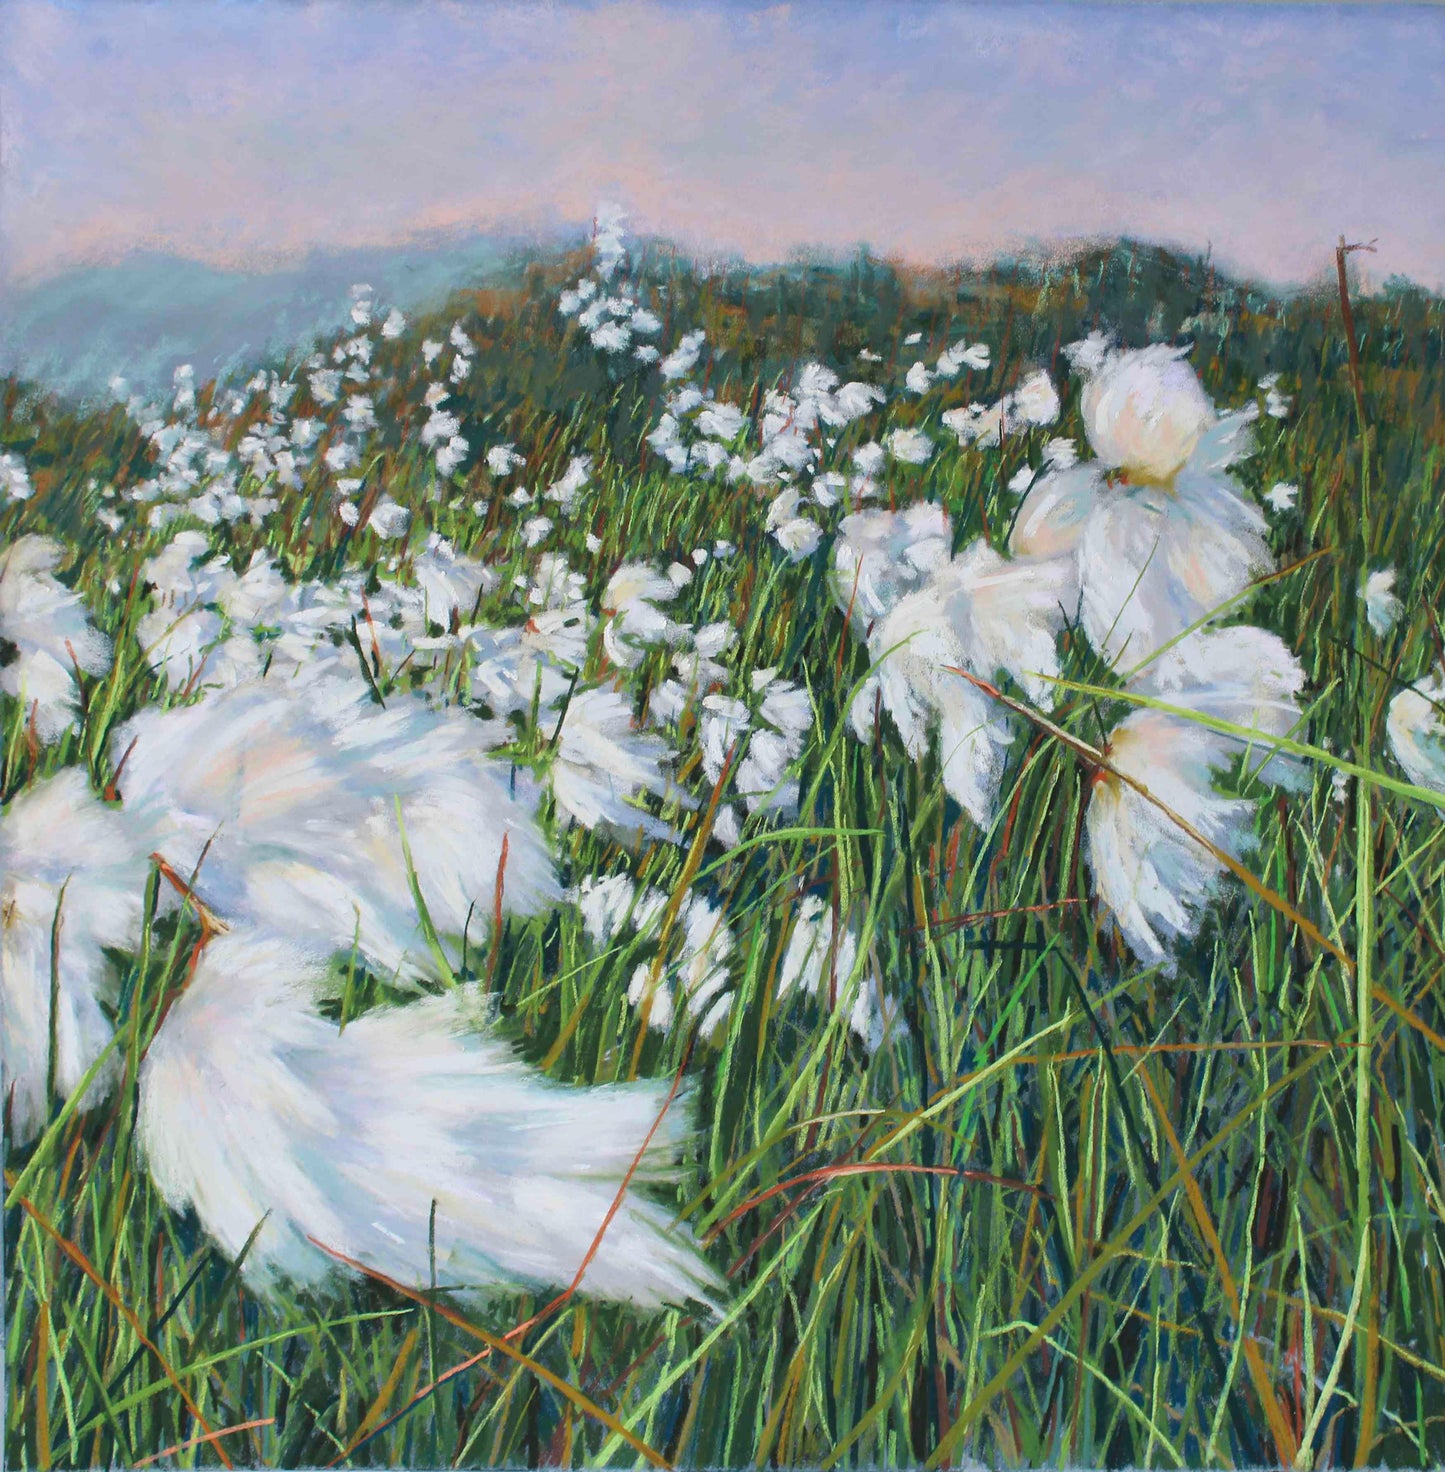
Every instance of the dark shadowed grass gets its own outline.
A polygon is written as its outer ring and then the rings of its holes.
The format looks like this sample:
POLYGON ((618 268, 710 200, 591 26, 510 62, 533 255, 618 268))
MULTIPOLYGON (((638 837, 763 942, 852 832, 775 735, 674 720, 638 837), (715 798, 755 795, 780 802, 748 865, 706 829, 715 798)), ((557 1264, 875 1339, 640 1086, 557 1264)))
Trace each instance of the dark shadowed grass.
MULTIPOLYGON (((473 450, 510 438, 529 456, 528 484, 546 485, 576 452, 596 456, 596 490, 547 540, 586 573, 594 597, 620 560, 680 558, 725 536, 740 554, 708 562, 678 600, 678 617, 738 625, 737 690, 762 665, 809 687, 818 721, 801 762, 802 815, 731 852, 658 845, 635 852, 577 831, 558 839, 566 877, 625 870, 674 895, 685 881, 721 904, 737 938, 734 1008, 718 1037, 642 1032, 625 994, 640 952, 626 937, 599 955, 571 910, 472 934, 465 973, 494 983, 503 1031, 559 1080, 685 1075, 696 1132, 673 1198, 730 1287, 721 1311, 643 1315, 574 1297, 501 1347, 552 1295, 427 1300, 372 1281, 260 1298, 188 1219, 165 1210, 133 1152, 136 1068, 200 932, 189 918, 159 920, 141 956, 123 959, 116 1049, 123 1083, 86 1117, 59 1101, 43 1139, 6 1161, 6 1452, 14 1466, 161 1462, 307 1465, 634 1464, 649 1453, 676 1464, 943 1465, 970 1457, 1013 1464, 1438 1463, 1445 1454, 1445 1188, 1444 825, 1438 810, 1319 761, 1310 791, 1281 799, 1240 768, 1238 790, 1263 794, 1250 874, 1269 899, 1236 885, 1170 974, 1137 964, 1094 908, 1080 848, 1090 766, 1041 727, 1020 734, 996 822, 980 831, 944 798, 935 763, 910 764, 884 721, 871 747, 845 731, 849 695, 866 666, 827 590, 824 552, 791 567, 763 533, 764 505, 747 491, 667 476, 643 440, 657 417, 656 379, 616 379, 555 317, 556 268, 538 266, 520 292, 472 308, 479 363, 461 392, 473 450), (773 994, 788 929, 802 893, 818 893, 862 935, 857 972, 834 979, 842 1006, 773 994), (846 999, 874 967, 907 1027, 870 1058, 848 1029, 846 999)), ((1267 370, 1296 401, 1289 419, 1263 420, 1245 484, 1299 483, 1298 509, 1270 519, 1284 576, 1261 585, 1239 611, 1285 637, 1309 673, 1310 745, 1399 782, 1383 742, 1385 704, 1440 657, 1442 304, 1404 287, 1359 303, 1372 516, 1361 519, 1362 447, 1335 304, 1221 284, 1203 264, 1126 247, 1050 273, 906 279, 865 258, 850 270, 698 279, 664 260, 646 278, 674 338, 697 323, 721 346, 711 386, 751 409, 797 358, 850 364, 869 345, 885 383, 953 335, 992 343, 995 366, 941 394, 892 399, 888 424, 921 424, 941 443, 928 467, 891 469, 891 498, 944 500, 963 543, 984 531, 1001 544, 1016 504, 1005 485, 1046 436, 1010 436, 999 449, 959 451, 937 421, 944 407, 1004 390, 1092 326, 1116 325, 1131 345, 1190 323, 1196 369, 1222 406, 1246 402, 1267 370), (1406 614, 1387 638, 1371 633, 1356 594, 1362 567, 1394 566, 1406 614)), ((87 685, 83 730, 48 752, 28 740, 22 711, 5 709, 3 795, 70 761, 110 779, 109 732, 160 689, 131 632, 145 605, 135 570, 169 535, 102 533, 95 482, 142 476, 142 437, 119 413, 78 413, 9 384, 0 440, 25 454, 38 494, 0 514, 0 537, 48 530, 78 549, 71 579, 117 644, 113 673, 87 685)), ((503 574, 481 617, 513 618, 507 582, 534 560, 483 467, 437 503, 416 439, 421 388, 408 382, 368 481, 419 509, 411 546, 432 526, 503 574)), ((262 544, 297 578, 393 554, 369 534, 345 535, 316 476, 263 528, 221 533, 238 564, 262 544)), ((1055 722, 1092 746, 1127 707, 1077 638, 1055 722)), ((447 316, 380 350, 409 381, 417 343, 447 316)), ((350 1016, 386 994, 364 975, 345 994, 350 1016)), ((656 653, 635 674, 639 702, 666 667, 656 653)), ((378 694, 408 683, 408 671, 380 671, 378 694)), ((1080 434, 1072 398, 1058 433, 1080 434)))

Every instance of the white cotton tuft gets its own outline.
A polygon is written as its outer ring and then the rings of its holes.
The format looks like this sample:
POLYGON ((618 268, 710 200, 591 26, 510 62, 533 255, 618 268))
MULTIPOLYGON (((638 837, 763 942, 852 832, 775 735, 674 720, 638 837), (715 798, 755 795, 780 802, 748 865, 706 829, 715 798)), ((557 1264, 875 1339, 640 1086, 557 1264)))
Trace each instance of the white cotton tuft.
MULTIPOLYGON (((0 1053, 12 1143, 23 1144, 39 1132, 47 1113, 46 1091, 50 1057, 52 962, 59 992, 54 1024, 57 1090, 63 1098, 73 1092, 110 1041, 112 1029, 103 1005, 113 1000, 114 979, 105 948, 133 949, 139 942, 149 861, 145 847, 137 843, 125 816, 95 798, 82 771, 69 769, 18 795, 0 817, 0 1053)), ((91 1107, 109 1091, 116 1070, 111 1066, 98 1074, 84 1102, 91 1107)))
POLYGON ((116 762, 129 752, 118 781, 128 812, 182 877, 196 873, 195 890, 222 919, 268 925, 322 951, 358 949, 381 973, 409 978, 436 974, 412 892, 413 877, 439 935, 457 938, 493 914, 499 869, 508 913, 535 914, 558 895, 551 861, 532 809, 533 789, 487 755, 497 731, 462 710, 430 710, 420 698, 396 695, 384 710, 335 681, 315 689, 269 679, 243 684, 188 707, 141 711, 114 739, 116 762))
POLYGON ((962 638, 970 671, 992 681, 1000 670, 1008 673, 1036 704, 1051 706, 1059 667, 1057 645, 1073 583, 1071 565, 1067 559, 1005 558, 979 539, 934 571, 929 582, 944 601, 949 619, 962 638))
POLYGON ((446 628, 454 618, 464 622, 470 619, 481 596, 492 591, 497 584, 497 575, 486 565, 457 551, 454 545, 434 532, 429 535, 425 549, 413 561, 413 574, 423 596, 425 617, 431 622, 446 628))
POLYGON ((1178 477, 1174 488, 1117 486, 1103 489, 1085 525, 1078 550, 1082 624, 1092 644, 1103 656, 1127 668, 1138 664, 1169 641, 1243 591, 1252 580, 1274 569, 1274 560, 1265 538, 1266 524, 1258 508, 1242 500, 1226 481, 1187 471, 1178 477))
POLYGON ((1009 549, 1014 555, 1047 558, 1076 556, 1089 519, 1098 505, 1104 482, 1097 464, 1087 462, 1045 474, 1032 482, 1018 510, 1010 536, 1009 549))
MULTIPOLYGON (((1302 719, 1300 695, 1306 679, 1299 661, 1277 635, 1255 627, 1235 626, 1223 629, 1194 631, 1152 661, 1130 682, 1130 688, 1174 705, 1271 736, 1302 739, 1297 731, 1302 719)), ((1259 777, 1281 786, 1297 788, 1308 784, 1308 772, 1299 758, 1280 753, 1270 756, 1267 744, 1249 748, 1249 764, 1259 777)))
POLYGON ((1392 567, 1369 570, 1361 579, 1360 594, 1364 602, 1369 625, 1377 636, 1386 637, 1403 614, 1403 604, 1394 591, 1397 575, 1392 567))
POLYGON ((640 664, 648 648, 661 643, 678 643, 685 637, 685 629, 662 612, 657 605, 671 601, 676 596, 677 586, 667 575, 646 563, 629 563, 618 567, 607 584, 602 601, 604 612, 610 615, 603 631, 604 647, 610 659, 621 668, 634 669, 640 664))
MULTIPOLYGON (((990 822, 1013 731, 1003 706, 957 671, 962 670, 991 682, 1003 671, 1018 682, 1036 703, 1051 704, 1052 681, 1059 673, 1056 638, 1064 617, 1062 601, 1070 589, 1068 560, 1006 560, 980 540, 935 570, 921 588, 901 599, 890 613, 874 626, 869 642, 879 694, 910 754, 916 761, 926 753, 930 732, 936 725, 944 787, 980 825, 990 822)), ((867 705, 854 701, 850 719, 861 735, 869 726, 867 705)))
MULTIPOLYGON (((1226 870, 1218 859, 1153 802, 1112 772, 1099 772, 1086 815, 1086 857, 1098 895, 1112 913, 1130 947, 1144 960, 1172 968, 1171 944, 1196 934, 1206 907, 1216 896, 1226 870)), ((1228 766, 1239 748, 1231 739, 1190 722, 1143 709, 1128 717, 1111 735, 1105 752, 1113 768, 1133 780, 1236 860, 1251 842, 1252 802, 1223 797, 1213 789, 1213 777, 1228 766)))
POLYGON ((1102 655, 1126 668, 1139 664, 1171 639, 1215 611, 1274 566, 1260 509, 1241 498, 1222 473, 1249 449, 1249 411, 1215 417, 1211 410, 1209 424, 1193 441, 1190 459, 1172 472, 1171 484, 1107 482, 1093 461, 1047 473, 1034 481, 1020 506, 1008 544, 1013 554, 1043 558, 1074 557, 1077 580, 1065 590, 1063 601, 1072 614, 1076 605, 1088 639, 1102 655))
POLYGON ((969 667, 968 653, 936 590, 927 587, 902 599, 892 612, 877 624, 869 641, 883 707, 888 711, 910 757, 917 761, 926 756, 932 731, 937 728, 943 781, 948 792, 981 826, 990 820, 1012 733, 1001 707, 954 670, 969 667))
POLYGON ((605 827, 626 838, 642 834, 677 842, 676 830, 635 804, 635 797, 644 793, 692 805, 673 785, 671 773, 672 748, 662 737, 636 729, 630 698, 615 689, 597 688, 576 692, 569 701, 558 734, 556 755, 550 769, 551 792, 565 822, 576 822, 589 829, 605 827))
POLYGON ((1186 357, 1187 350, 1158 343, 1136 351, 1110 352, 1097 362, 1084 385, 1081 404, 1087 437, 1099 460, 1106 466, 1122 470, 1136 481, 1167 483, 1181 469, 1215 419, 1214 409, 1186 357))
POLYGON ((934 444, 930 436, 922 429, 901 427, 893 430, 884 438, 890 456, 901 462, 913 465, 924 465, 933 453, 934 444))
POLYGON ((929 573, 947 561, 951 552, 952 526, 947 513, 936 503, 920 502, 898 513, 882 510, 856 513, 843 518, 834 545, 830 584, 837 607, 850 616, 854 633, 863 638, 872 622, 887 615, 902 597, 920 586, 929 573))
POLYGON ((800 991, 814 997, 829 1008, 847 1006, 849 1025, 871 1056, 888 1039, 907 1035, 908 1029, 893 1000, 884 994, 875 968, 859 968, 859 936, 853 924, 842 928, 835 939, 833 910, 820 895, 808 895, 799 906, 779 973, 775 994, 779 1002, 800 991))
POLYGON ((52 576, 64 553, 58 542, 31 534, 19 538, 0 554, 0 638, 15 647, 15 657, 0 669, 0 690, 18 699, 24 707, 27 721, 33 720, 36 737, 44 744, 51 744, 75 727, 79 709, 77 670, 97 676, 110 668, 111 642, 90 623, 83 600, 52 576))
POLYGON ((1445 672, 1420 681, 1395 695, 1391 701, 1387 717, 1387 734, 1392 753, 1413 784, 1445 793, 1445 672))
POLYGON ((194 1209, 207 1233, 234 1258, 259 1226, 243 1271, 261 1289, 281 1281, 312 1286, 346 1270, 317 1243, 415 1289, 431 1284, 433 1244, 437 1282, 455 1294, 571 1285, 635 1159, 641 1164, 582 1281, 582 1291, 648 1308, 708 1298, 720 1286, 686 1234, 639 1188, 669 1178, 686 1134, 686 1104, 676 1100, 664 1114, 666 1088, 658 1082, 570 1089, 548 1082, 480 1028, 487 1001, 475 986, 367 1015, 339 1030, 308 1007, 322 983, 316 963, 277 940, 239 933, 212 940, 147 1055, 141 1074, 138 1134, 145 1160, 163 1197, 177 1210, 194 1209))

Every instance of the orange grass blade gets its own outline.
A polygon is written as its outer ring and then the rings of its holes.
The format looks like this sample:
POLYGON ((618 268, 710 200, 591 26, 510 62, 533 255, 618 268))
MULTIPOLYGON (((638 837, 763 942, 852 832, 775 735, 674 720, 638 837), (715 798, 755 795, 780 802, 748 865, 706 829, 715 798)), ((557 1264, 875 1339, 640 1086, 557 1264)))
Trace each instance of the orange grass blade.
MULTIPOLYGON (((123 1300, 118 1291, 99 1272, 80 1248, 61 1233, 27 1197, 21 1197, 20 1204, 25 1211, 62 1251, 96 1286, 122 1316, 140 1341, 154 1356, 169 1381, 181 1397, 188 1410, 209 1437, 213 1433, 195 1401, 185 1388, 159 1348, 145 1332, 138 1317, 123 1300)), ((217 1455, 227 1468, 234 1466, 219 1443, 216 1447, 217 1455)))
POLYGON ((1250 890, 1286 918, 1312 940, 1336 958, 1351 975, 1355 969, 1354 960, 1283 897, 1263 883, 1242 864, 1150 791, 1144 784, 1122 772, 1110 762, 1104 753, 1069 733, 1026 705, 1005 695, 995 686, 958 667, 948 667, 952 673, 960 675, 1009 709, 1040 726, 1075 753, 1131 788, 1162 812, 1250 890))
POLYGON ((214 1431, 168 1447, 130 1464, 136 1469, 147 1467, 164 1458, 201 1445, 217 1442, 222 1437, 269 1426, 275 1424, 275 1416, 248 1421, 214 1431))
POLYGON ((652 1465, 671 1472, 672 1464, 658 1452, 625 1427, 617 1417, 592 1401, 586 1394, 514 1346, 505 1339, 480 1328, 448 1305, 436 1302, 376 1269, 346 1255, 313 1237, 307 1237, 313 1244, 332 1258, 412 1301, 433 1310, 446 1320, 486 1345, 489 1351, 497 1352, 521 1365, 560 1393, 585 1414, 599 1421, 652 1465))
POLYGON ((1227 1257, 1180 1139, 1147 1066, 1142 1066, 1138 1072, 1179 1169, 1185 1193, 1197 1226, 1214 1259, 1221 1286, 1236 1326, 1249 1375, 1275 1444, 1276 1452, 1282 1465, 1292 1465, 1298 1448, 1295 1435, 1277 1399, 1269 1373, 1252 1334, 1244 1321, 1242 1300, 1227 1257))
POLYGON ((1048 1193, 1033 1185, 987 1172, 944 1166, 869 1161, 844 1163, 804 1172, 777 1183, 745 1201, 709 1230, 705 1240, 711 1241, 735 1220, 781 1193, 796 1186, 812 1185, 842 1177, 877 1174, 916 1174, 947 1177, 1023 1191, 1046 1197, 1048 1193))

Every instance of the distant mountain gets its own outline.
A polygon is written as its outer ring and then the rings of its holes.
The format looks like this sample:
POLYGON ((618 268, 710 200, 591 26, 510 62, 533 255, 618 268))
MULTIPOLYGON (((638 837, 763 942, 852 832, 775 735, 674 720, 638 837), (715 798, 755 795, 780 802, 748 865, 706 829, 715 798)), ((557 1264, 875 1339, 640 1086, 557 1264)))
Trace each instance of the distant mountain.
POLYGON ((438 305, 457 288, 498 284, 519 275, 526 258, 582 242, 581 232, 544 238, 479 235, 434 239, 418 244, 317 253, 277 271, 232 271, 160 253, 135 253, 114 264, 80 268, 0 294, 0 373, 19 373, 74 398, 89 399, 106 395, 111 378, 123 374, 132 392, 155 393, 168 387, 177 364, 191 362, 199 379, 242 373, 257 362, 334 331, 345 321, 350 305, 349 287, 358 282, 370 283, 383 310, 395 305, 409 312, 438 305))

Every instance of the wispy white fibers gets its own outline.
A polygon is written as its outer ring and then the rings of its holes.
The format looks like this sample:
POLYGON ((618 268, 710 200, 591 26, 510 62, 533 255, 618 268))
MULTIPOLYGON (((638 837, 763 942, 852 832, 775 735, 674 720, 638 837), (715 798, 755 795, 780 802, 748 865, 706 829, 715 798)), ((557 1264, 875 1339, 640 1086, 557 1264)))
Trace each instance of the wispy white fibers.
POLYGON ((846 926, 838 932, 835 944, 833 911, 820 895, 808 895, 799 906, 779 972, 775 993, 780 1002, 799 990, 830 1006, 847 1005, 849 1026, 871 1055, 887 1040, 907 1035, 907 1025, 898 1013, 897 1003, 883 992, 876 970, 871 965, 858 977, 859 938, 856 926, 846 926))
POLYGON ((136 633, 152 668, 164 674, 171 689, 184 689, 200 676, 208 651, 222 638, 224 627, 218 601, 237 581, 225 557, 211 557, 208 537, 196 530, 183 530, 142 566, 143 579, 153 590, 156 606, 139 620, 136 633))
POLYGON ((842 519, 834 544, 830 586, 839 609, 849 615, 855 633, 863 638, 872 622, 887 615, 902 597, 920 586, 929 573, 948 561, 951 551, 952 526, 946 511, 935 503, 920 502, 900 512, 878 510, 855 513, 842 519))
MULTIPOLYGON (((1142 785, 1157 803, 1110 771, 1099 771, 1086 816, 1086 856, 1097 891, 1136 954, 1150 962, 1171 965, 1170 950, 1176 940, 1195 935, 1207 904, 1216 897, 1227 871, 1221 861, 1159 806, 1160 802, 1234 859, 1240 859, 1253 840, 1254 800, 1221 796, 1213 782, 1244 752, 1252 775, 1283 786, 1299 786, 1306 778, 1298 763, 1286 756, 1261 754, 1243 738, 1213 730, 1188 719, 1144 707, 1127 718, 1109 736, 1104 752, 1114 770, 1142 785)), ((1130 687, 1171 704, 1272 736, 1284 736, 1299 724, 1303 671, 1279 638, 1260 629, 1240 627, 1193 634, 1152 664, 1130 687)))
POLYGON ((430 533, 425 549, 414 559, 413 574, 424 599, 424 611, 426 619, 445 628, 455 622, 469 620, 480 597, 496 586, 497 574, 483 563, 457 552, 453 544, 435 533, 430 533))
POLYGON ((813 710, 807 690, 789 681, 778 679, 773 669, 755 669, 749 679, 755 696, 761 696, 746 750, 736 769, 735 786, 745 799, 749 812, 767 811, 786 819, 797 816, 801 785, 797 776, 789 776, 789 770, 801 755, 807 734, 813 728, 813 710))
POLYGON ((1445 671, 1420 681, 1410 688, 1399 692, 1391 701, 1387 717, 1387 732, 1391 751, 1410 780, 1419 786, 1445 792, 1445 671))
POLYGON ((82 600, 52 575, 64 555, 59 544, 48 538, 31 535, 18 538, 0 554, 0 638, 16 647, 15 657, 0 669, 0 688, 20 701, 39 741, 50 744, 75 727, 79 706, 77 670, 97 676, 110 668, 111 642, 90 623, 82 600))
POLYGON ((29 499, 33 492, 33 485, 23 460, 17 455, 10 452, 2 452, 0 456, 0 490, 10 502, 29 499))
POLYGON ((586 933, 595 946, 605 946, 628 928, 646 936, 657 928, 667 905, 667 896, 651 886, 639 888, 625 875, 587 876, 567 896, 578 908, 586 933))
MULTIPOLYGON (((52 976, 58 984, 53 1029, 56 1048, 55 1084, 61 1098, 73 1092, 109 1042, 112 1028, 101 1003, 112 998, 114 977, 104 948, 133 949, 140 937, 148 858, 124 815, 95 798, 82 771, 67 770, 18 795, 0 815, 0 1048, 3 1052, 3 1087, 13 1143, 26 1143, 44 1123, 52 1028, 51 1005, 52 976)), ((91 1103, 108 1090, 114 1070, 106 1068, 86 1096, 91 1103)))
POLYGON ((144 710, 116 734, 113 750, 126 807, 170 863, 224 919, 265 925, 325 951, 350 948, 354 939, 367 960, 384 974, 431 974, 437 969, 420 924, 413 888, 419 889, 435 929, 446 938, 477 930, 492 914, 505 841, 504 904, 509 913, 533 914, 557 895, 550 857, 534 817, 532 785, 486 754, 494 730, 462 710, 431 710, 417 697, 395 694, 384 711, 336 681, 312 689, 268 679, 207 696, 195 706, 144 710))
MULTIPOLYGON (((1182 639, 1152 661, 1130 681, 1130 688, 1170 704, 1273 737, 1298 735, 1300 697, 1305 681, 1300 662, 1276 634, 1249 625, 1196 631, 1182 639)), ((1308 784, 1308 773, 1300 759, 1270 750, 1263 741, 1249 762, 1252 772, 1279 786, 1297 787, 1308 784)))
POLYGON ((308 1003, 324 984, 317 963, 280 941, 240 932, 213 939, 147 1055, 140 1079, 139 1140, 156 1185, 174 1209, 193 1208, 208 1233, 233 1258, 260 1227, 243 1269, 255 1284, 315 1284, 344 1269, 317 1243, 417 1289, 430 1286, 433 1242, 437 1283, 454 1292, 482 1292, 500 1287, 566 1287, 581 1267, 634 1160, 641 1164, 581 1283, 585 1292, 650 1307, 705 1298, 719 1286, 687 1235, 638 1189, 669 1176, 686 1133, 686 1108, 678 1100, 663 1114, 667 1089, 661 1082, 568 1089, 548 1082, 482 1029, 486 999, 472 986, 352 1020, 343 1030, 315 1014, 308 1003))
POLYGON ((685 636, 685 629, 662 612, 658 605, 670 602, 678 592, 675 584, 663 573, 647 563, 627 563, 617 568, 607 584, 602 601, 604 613, 609 616, 603 630, 604 647, 609 658, 621 668, 632 669, 640 664, 648 648, 664 643, 677 643, 685 636))
POLYGON ((1074 353, 1076 364, 1086 375, 1081 404, 1088 439, 1102 465, 1124 471, 1134 482, 1168 482, 1189 459, 1199 441, 1214 423, 1214 410, 1187 358, 1187 350, 1159 343, 1139 350, 1074 353))
MULTIPOLYGON (((1253 409, 1217 417, 1187 363, 1172 348, 1127 355, 1098 346, 1099 362, 1085 395, 1099 386, 1085 424, 1099 459, 1048 473, 1032 483, 1016 517, 1009 548, 1018 555, 1075 557, 1080 618, 1088 638, 1101 653, 1127 669, 1236 595, 1274 566, 1260 509, 1240 497, 1225 475, 1229 467, 1249 451, 1253 409), (1101 473, 1108 466, 1123 472, 1112 482, 1101 473)), ((1094 362, 1089 341, 1075 345, 1075 361, 1094 362)))
POLYGON ((1104 488, 1098 466, 1091 461, 1046 474, 1032 481, 1025 498, 1018 510, 1010 536, 1009 548, 1015 555, 1051 558, 1065 556, 1076 558, 1085 527, 1097 507, 1104 488))
POLYGON ((683 796, 673 787, 670 769, 673 750, 662 737, 636 728, 630 699, 618 690, 599 688, 576 692, 568 702, 560 725, 550 775, 552 793, 562 817, 588 828, 606 827, 625 837, 642 833, 665 839, 677 839, 674 829, 636 804, 635 799, 643 793, 676 800, 683 796))
POLYGON ((1394 568, 1381 568, 1368 571, 1360 580, 1360 595, 1364 602, 1369 626, 1380 637, 1387 636, 1403 612, 1403 604, 1394 591, 1396 576, 1394 568))
POLYGON ((1258 508, 1242 500, 1227 483, 1207 473, 1194 474, 1186 467, 1172 489, 1115 487, 1105 492, 1085 527, 1079 550, 1082 624, 1091 642, 1106 657, 1128 668, 1275 568, 1265 538, 1266 523, 1258 508))
POLYGON ((991 681, 1004 670, 1041 704, 1049 701, 1049 678, 1058 676, 1056 637, 1063 620, 1061 604, 1068 582, 1066 563, 1025 559, 1009 562, 980 541, 935 571, 919 590, 903 598, 874 628, 868 642, 882 699, 912 757, 922 758, 936 727, 944 784, 949 793, 980 825, 990 821, 1013 729, 998 703, 956 671, 961 669, 991 681))

